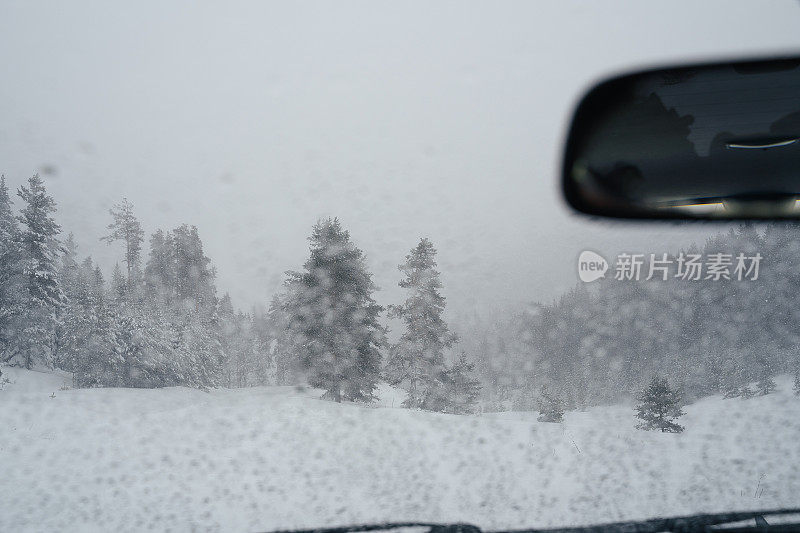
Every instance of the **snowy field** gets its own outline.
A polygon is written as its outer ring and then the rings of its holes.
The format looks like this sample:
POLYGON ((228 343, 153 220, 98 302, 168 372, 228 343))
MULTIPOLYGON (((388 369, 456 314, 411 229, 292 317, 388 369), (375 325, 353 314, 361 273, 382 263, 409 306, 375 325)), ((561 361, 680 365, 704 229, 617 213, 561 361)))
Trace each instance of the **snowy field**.
POLYGON ((747 400, 713 397, 685 407, 685 434, 661 434, 635 430, 632 409, 621 405, 568 413, 564 424, 536 423, 536 413, 501 413, 462 417, 399 409, 400 395, 385 386, 380 406, 339 405, 315 398, 314 392, 275 387, 203 392, 186 388, 61 390, 69 375, 2 369, 11 382, 0 393, 0 531, 86 531, 199 530, 248 531, 385 521, 469 522, 488 529, 567 525, 694 512, 800 506, 800 399, 792 396, 789 378, 780 379, 777 393, 747 400))

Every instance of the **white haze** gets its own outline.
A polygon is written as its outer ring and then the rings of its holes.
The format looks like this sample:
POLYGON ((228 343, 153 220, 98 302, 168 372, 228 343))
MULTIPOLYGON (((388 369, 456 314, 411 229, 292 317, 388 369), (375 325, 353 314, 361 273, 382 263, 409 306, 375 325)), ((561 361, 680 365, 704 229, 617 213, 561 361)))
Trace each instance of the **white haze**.
POLYGON ((218 269, 218 286, 243 307, 265 302, 279 286, 284 270, 299 268, 308 253, 306 238, 317 217, 338 215, 368 257, 384 304, 397 299, 398 264, 422 235, 435 242, 451 312, 462 314, 551 298, 576 283, 575 262, 580 250, 663 252, 706 234, 708 227, 693 230, 657 225, 634 228, 591 222, 569 215, 556 189, 561 143, 572 107, 591 81, 626 68, 688 60, 800 50, 800 6, 795 2, 723 2, 436 2, 215 2, 69 2, 2 2, 0 8, 0 169, 13 189, 38 170, 58 203, 60 223, 76 235, 82 254, 92 254, 108 271, 122 251, 99 242, 109 218, 106 210, 125 195, 133 202, 146 231, 196 223, 207 252, 218 269))

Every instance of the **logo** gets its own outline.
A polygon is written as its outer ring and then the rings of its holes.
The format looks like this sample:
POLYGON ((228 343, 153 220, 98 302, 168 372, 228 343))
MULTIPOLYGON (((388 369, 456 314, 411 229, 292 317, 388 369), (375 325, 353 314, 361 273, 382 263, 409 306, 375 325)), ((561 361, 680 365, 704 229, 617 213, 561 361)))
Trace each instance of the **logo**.
POLYGON ((578 273, 581 281, 588 283, 604 277, 609 267, 608 262, 601 256, 594 252, 586 250, 581 253, 578 259, 578 273))
MULTIPOLYGON (((676 255, 649 253, 621 253, 616 256, 611 278, 617 281, 645 281, 656 280, 667 281, 671 279, 694 282, 703 281, 755 281, 759 278, 763 256, 758 252, 747 254, 742 252, 736 253, 711 252, 705 253, 680 252, 676 255)), ((586 250, 578 256, 578 272, 580 280, 587 283, 605 277, 610 265, 605 258, 595 252, 586 250)))

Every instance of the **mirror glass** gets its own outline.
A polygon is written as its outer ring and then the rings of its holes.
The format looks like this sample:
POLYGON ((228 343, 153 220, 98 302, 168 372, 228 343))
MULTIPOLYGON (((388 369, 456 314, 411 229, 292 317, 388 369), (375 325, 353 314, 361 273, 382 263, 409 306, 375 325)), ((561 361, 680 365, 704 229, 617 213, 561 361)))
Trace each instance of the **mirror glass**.
POLYGON ((566 200, 579 211, 595 215, 634 218, 800 218, 800 57, 712 64, 644 71, 614 78, 595 86, 580 102, 570 127, 563 168, 563 184, 566 200))

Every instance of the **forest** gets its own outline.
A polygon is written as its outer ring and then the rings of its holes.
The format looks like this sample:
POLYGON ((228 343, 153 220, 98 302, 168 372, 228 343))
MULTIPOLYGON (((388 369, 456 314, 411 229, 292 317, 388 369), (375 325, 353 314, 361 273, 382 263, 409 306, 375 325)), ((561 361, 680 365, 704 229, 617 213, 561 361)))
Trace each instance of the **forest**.
POLYGON ((711 394, 743 398, 773 392, 775 375, 792 372, 798 381, 800 313, 795 303, 800 282, 800 243, 795 225, 742 225, 714 235, 701 246, 689 245, 686 252, 718 253, 759 252, 765 259, 758 279, 620 281, 610 277, 591 284, 580 284, 553 302, 535 304, 473 328, 459 339, 445 320, 445 300, 434 244, 424 237, 399 263, 406 300, 383 308, 374 300, 375 287, 364 256, 338 219, 320 219, 312 226, 308 260, 295 271, 286 272, 283 290, 262 310, 240 311, 227 294, 219 295, 211 259, 205 255, 197 227, 188 224, 155 231, 147 239, 131 204, 124 198, 109 211, 108 232, 99 241, 122 244, 124 254, 110 275, 78 251, 74 237, 55 222, 57 206, 37 174, 17 190, 18 211, 4 179, 0 180, 0 363, 29 369, 41 366, 72 372, 74 387, 244 387, 266 385, 294 385, 318 388, 332 401, 371 402, 381 380, 405 390, 404 407, 454 413, 494 410, 537 410, 558 419, 562 410, 630 400, 656 377, 664 379, 688 401, 711 394), (397 319, 402 327, 395 342, 388 342, 387 319, 397 319))
POLYGON ((486 326, 467 349, 492 356, 477 359, 484 386, 483 398, 489 409, 531 409, 542 402, 542 389, 558 396, 568 410, 632 400, 656 376, 667 379, 671 386, 681 391, 684 403, 718 393, 728 398, 770 394, 775 388, 774 376, 787 373, 795 376, 795 391, 800 392, 800 347, 800 310, 797 305, 800 282, 800 229, 795 223, 774 223, 762 225, 743 224, 712 234, 702 246, 691 244, 673 255, 684 253, 707 257, 721 253, 733 255, 760 253, 763 259, 757 279, 706 279, 688 280, 674 274, 665 279, 617 280, 612 275, 590 284, 580 284, 550 303, 533 305, 507 319, 486 326))
POLYGON ((16 192, 22 207, 17 215, 4 178, 0 182, 0 362, 29 369, 40 366, 72 372, 74 387, 242 387, 262 385, 308 385, 325 390, 325 397, 335 401, 372 401, 378 381, 385 380, 409 390, 404 406, 461 414, 475 410, 480 385, 474 377, 474 364, 464 356, 447 362, 445 352, 456 341, 442 317, 445 305, 433 245, 424 237, 400 266, 408 298, 387 311, 405 323, 406 332, 397 343, 389 344, 379 316, 385 311, 372 297, 376 289, 362 254, 337 219, 319 219, 312 229, 309 258, 299 271, 287 272, 284 291, 276 295, 265 313, 236 311, 228 294, 218 297, 212 260, 206 256, 196 227, 185 224, 171 230, 158 230, 149 236, 147 253, 143 253, 145 234, 131 204, 124 199, 110 210, 108 232, 101 241, 123 243, 124 255, 108 279, 90 257, 80 257, 72 234, 64 234, 55 220, 56 203, 37 174, 16 192))

